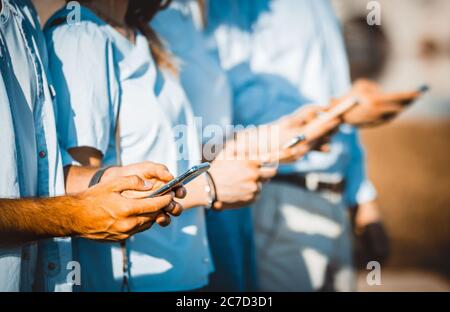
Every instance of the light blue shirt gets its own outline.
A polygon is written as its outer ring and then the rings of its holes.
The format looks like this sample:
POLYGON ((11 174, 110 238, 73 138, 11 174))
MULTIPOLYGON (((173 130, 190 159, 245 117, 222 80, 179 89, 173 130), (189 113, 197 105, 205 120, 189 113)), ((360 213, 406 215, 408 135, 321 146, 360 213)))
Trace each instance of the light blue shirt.
POLYGON ((201 118, 202 138, 203 143, 208 144, 221 143, 223 138, 227 136, 227 126, 232 125, 232 94, 226 73, 220 66, 218 56, 209 51, 214 44, 214 40, 209 40, 202 34, 202 25, 196 0, 173 0, 169 8, 158 13, 153 19, 151 25, 163 40, 167 47, 176 57, 179 63, 180 73, 180 81, 191 103, 195 116, 201 118))
MULTIPOLYGON (((65 148, 89 146, 103 152, 105 164, 116 164, 115 133, 117 117, 119 110, 121 161, 124 165, 148 160, 165 164, 174 175, 180 174, 200 161, 200 145, 190 104, 177 80, 167 72, 159 72, 154 63, 146 38, 138 32, 135 45, 128 41, 113 28, 106 24, 91 11, 82 6, 80 23, 73 25, 63 24, 52 27, 52 22, 59 17, 67 15, 67 11, 61 10, 52 17, 46 27, 46 31, 52 73, 56 83, 58 114, 58 130, 60 134, 60 144, 65 148)), ((195 208, 184 212, 179 218, 173 218, 169 227, 161 228, 156 225, 150 230, 136 235, 126 242, 130 269, 130 287, 132 291, 176 291, 196 289, 206 285, 212 268, 205 228, 203 208, 195 208)), ((120 291, 122 281, 122 254, 119 244, 98 243, 78 238, 74 243, 74 252, 82 267, 82 277, 80 289, 84 291, 120 291)))
MULTIPOLYGON (((42 39, 35 11, 29 2, 24 0, 20 1, 3 0, 0 16, 0 67, 2 75, 0 83, 0 110, 1 126, 0 147, 4 157, 0 163, 0 197, 14 198, 55 196, 64 194, 64 180, 57 138, 50 83, 46 74, 46 51, 42 39)), ((66 265, 71 259, 70 239, 56 239, 39 243, 40 251, 39 266, 37 266, 37 244, 32 244, 8 250, 0 250, 0 291, 29 291, 33 288, 43 291, 71 290, 71 285, 66 283, 66 265), (49 262, 55 265, 49 270, 49 262), (36 271, 40 272, 36 280, 36 271)))
MULTIPOLYGON (((303 1, 293 0, 250 0, 246 1, 228 0, 209 0, 208 33, 215 37, 222 66, 228 71, 234 94, 234 122, 245 125, 267 123, 295 110, 300 106, 308 103, 327 104, 331 98, 343 95, 350 87, 347 61, 342 37, 339 25, 328 0, 303 1)), ((279 172, 323 173, 337 181, 346 179, 345 201, 349 205, 371 201, 376 197, 376 192, 366 175, 364 156, 356 130, 349 126, 344 125, 333 139, 330 153, 311 152, 295 164, 281 167, 279 172)))
MULTIPOLYGON (((210 145, 223 143, 223 139, 233 133, 233 128, 227 126, 232 125, 232 91, 225 71, 221 68, 218 55, 213 52, 215 41, 213 37, 204 35, 198 4, 196 0, 174 0, 168 8, 158 13, 152 21, 152 26, 179 62, 181 82, 191 102, 196 116, 202 118, 202 135, 204 146, 204 157, 214 156, 210 145)), ((206 216, 208 237, 214 262, 215 271, 210 277, 207 291, 250 291, 256 289, 256 258, 253 239, 252 210, 248 207, 220 212, 209 211, 206 216)))

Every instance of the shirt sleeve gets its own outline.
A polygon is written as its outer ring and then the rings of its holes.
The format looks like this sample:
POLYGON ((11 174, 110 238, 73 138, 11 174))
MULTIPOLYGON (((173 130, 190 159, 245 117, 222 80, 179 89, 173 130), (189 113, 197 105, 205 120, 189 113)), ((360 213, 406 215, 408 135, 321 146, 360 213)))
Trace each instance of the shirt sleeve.
MULTIPOLYGON (((94 23, 82 23, 74 26, 64 25, 51 29, 46 33, 50 62, 50 68, 56 92, 57 118, 57 126, 61 148, 65 150, 75 147, 87 146, 97 149, 105 155, 110 141, 113 136, 117 112, 116 91, 116 85, 113 52, 111 41, 94 23)), ((64 160, 68 165, 72 160, 63 151, 64 160)))
POLYGON ((356 129, 349 126, 344 126, 348 129, 343 130, 349 134, 349 164, 345 173, 346 188, 344 196, 347 205, 352 206, 369 202, 376 199, 377 193, 375 188, 367 176, 365 164, 365 154, 359 140, 359 136, 356 129))
POLYGON ((300 106, 309 102, 309 100, 302 96, 297 89, 281 76, 261 73, 256 73, 251 70, 249 63, 244 62, 228 70, 227 73, 231 86, 233 95, 233 123, 245 126, 266 124, 274 121, 297 110, 300 106))

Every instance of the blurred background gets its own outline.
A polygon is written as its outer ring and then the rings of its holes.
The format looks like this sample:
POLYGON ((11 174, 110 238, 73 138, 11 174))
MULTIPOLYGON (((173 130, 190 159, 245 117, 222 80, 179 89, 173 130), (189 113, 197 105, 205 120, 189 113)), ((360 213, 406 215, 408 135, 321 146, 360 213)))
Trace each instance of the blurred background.
POLYGON ((367 150, 369 174, 378 190, 384 218, 391 240, 391 258, 382 268, 382 286, 368 286, 366 282, 367 271, 360 270, 358 289, 365 291, 450 291, 450 0, 379 0, 381 11, 381 25, 369 26, 366 21, 368 0, 333 0, 336 11, 343 24, 351 66, 352 78, 367 77, 375 79, 388 89, 394 91, 411 89, 426 83, 430 85, 431 91, 400 118, 388 125, 374 130, 367 129, 362 131, 362 138, 367 150))

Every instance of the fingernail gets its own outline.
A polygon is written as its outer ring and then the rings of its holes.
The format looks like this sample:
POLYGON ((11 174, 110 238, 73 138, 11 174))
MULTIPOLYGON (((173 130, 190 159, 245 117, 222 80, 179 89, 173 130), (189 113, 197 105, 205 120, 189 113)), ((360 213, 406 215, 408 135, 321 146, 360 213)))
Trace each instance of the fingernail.
POLYGON ((144 187, 151 187, 155 184, 154 183, 150 181, 144 180, 144 187))

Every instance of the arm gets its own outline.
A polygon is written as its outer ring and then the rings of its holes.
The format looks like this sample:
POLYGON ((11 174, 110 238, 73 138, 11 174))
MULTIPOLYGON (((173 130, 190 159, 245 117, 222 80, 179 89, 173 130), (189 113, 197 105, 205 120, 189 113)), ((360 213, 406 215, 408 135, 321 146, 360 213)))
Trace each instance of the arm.
POLYGON ((350 160, 345 173, 346 186, 345 189, 344 198, 348 206, 355 206, 374 201, 377 195, 375 188, 368 178, 367 175, 365 163, 365 157, 363 149, 359 140, 359 136, 356 129, 347 125, 342 131, 345 131, 348 141, 350 160))
POLYGON ((59 197, 48 199, 20 199, 16 200, 10 199, 0 199, 0 239, 1 245, 23 243, 29 241, 52 237, 73 235, 74 231, 70 228, 73 221, 69 216, 72 214, 73 204, 70 197, 59 197))
POLYGON ((52 237, 76 236, 103 241, 118 241, 126 239, 136 233, 150 228, 156 219, 161 209, 174 209, 173 194, 166 195, 152 199, 128 199, 120 194, 125 191, 132 190, 148 191, 149 187, 137 175, 118 179, 114 181, 97 185, 79 194, 53 198, 41 199, 0 199, 0 247, 7 247, 35 240, 52 237))
POLYGON ((289 163, 297 160, 311 150, 320 149, 324 149, 323 143, 326 142, 331 132, 335 130, 340 123, 338 118, 320 119, 316 118, 323 109, 315 105, 309 105, 299 109, 293 113, 285 116, 272 123, 263 125, 237 132, 233 141, 227 142, 226 152, 242 157, 246 157, 250 159, 259 159, 263 161, 289 163), (283 148, 287 143, 300 134, 307 134, 306 140, 290 148, 283 148))

